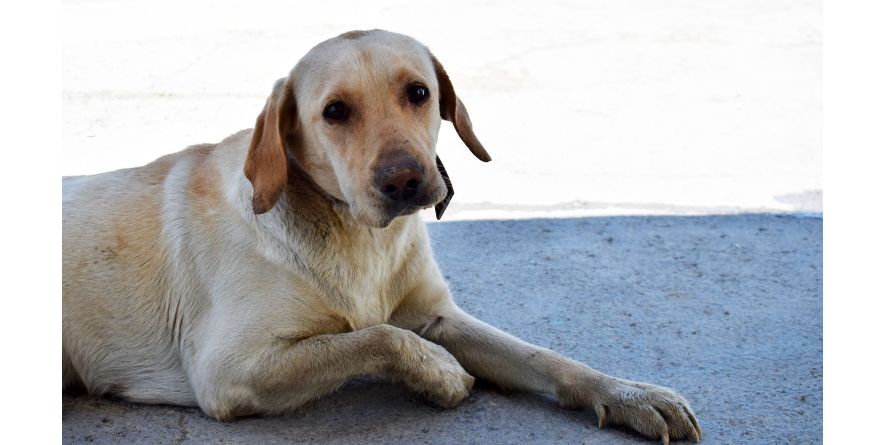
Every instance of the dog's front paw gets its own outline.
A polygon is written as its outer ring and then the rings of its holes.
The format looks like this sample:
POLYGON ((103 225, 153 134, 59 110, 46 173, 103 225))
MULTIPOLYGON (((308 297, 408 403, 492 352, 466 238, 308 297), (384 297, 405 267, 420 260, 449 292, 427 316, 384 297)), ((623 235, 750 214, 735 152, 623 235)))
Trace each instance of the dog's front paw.
POLYGON ((444 347, 425 341, 421 341, 416 343, 404 364, 403 375, 403 381, 412 389, 424 395, 433 402, 442 407, 449 408, 456 406, 469 396, 472 387, 474 383, 474 377, 467 373, 455 358, 444 347))
POLYGON ((674 390, 654 385, 607 377, 602 382, 598 380, 593 384, 585 385, 585 389, 571 388, 572 400, 565 404, 580 405, 594 409, 598 417, 600 429, 610 424, 627 426, 652 439, 659 439, 665 444, 669 444, 670 440, 690 439, 697 442, 701 439, 702 431, 688 402, 674 390))

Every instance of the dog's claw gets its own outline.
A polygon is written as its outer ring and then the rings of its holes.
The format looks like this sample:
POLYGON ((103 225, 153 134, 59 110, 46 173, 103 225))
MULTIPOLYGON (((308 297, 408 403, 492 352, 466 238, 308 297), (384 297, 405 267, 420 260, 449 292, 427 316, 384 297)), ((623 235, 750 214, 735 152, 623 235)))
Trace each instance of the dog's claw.
POLYGON ((604 405, 600 404, 594 404, 593 408, 598 418, 598 428, 601 429, 605 428, 607 421, 606 413, 606 409, 604 405))
POLYGON ((693 427, 693 439, 696 443, 700 442, 702 435, 702 430, 697 420, 691 410, 684 406, 684 411, 687 415, 691 422, 693 427))
POLYGON ((666 432, 664 432, 661 438, 662 440, 662 444, 665 445, 669 445, 669 434, 666 432))

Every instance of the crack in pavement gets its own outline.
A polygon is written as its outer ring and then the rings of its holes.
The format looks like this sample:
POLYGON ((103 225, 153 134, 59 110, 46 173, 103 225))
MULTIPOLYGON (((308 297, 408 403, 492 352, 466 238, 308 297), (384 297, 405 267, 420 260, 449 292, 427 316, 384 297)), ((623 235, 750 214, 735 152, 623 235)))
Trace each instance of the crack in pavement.
POLYGON ((180 414, 177 422, 177 426, 180 433, 180 435, 175 439, 174 444, 179 445, 188 439, 189 434, 189 430, 187 428, 187 424, 188 420, 185 414, 180 414))

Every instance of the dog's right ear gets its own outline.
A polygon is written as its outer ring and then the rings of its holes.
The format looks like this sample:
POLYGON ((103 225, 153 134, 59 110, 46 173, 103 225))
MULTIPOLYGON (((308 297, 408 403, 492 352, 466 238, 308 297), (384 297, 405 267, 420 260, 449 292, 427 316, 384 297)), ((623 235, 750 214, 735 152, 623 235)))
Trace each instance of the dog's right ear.
POLYGON ((287 77, 276 82, 263 110, 257 118, 244 167, 244 173, 253 186, 252 208, 255 214, 262 214, 273 208, 286 186, 288 175, 288 160, 285 143, 287 136, 296 124, 296 106, 292 83, 287 77))

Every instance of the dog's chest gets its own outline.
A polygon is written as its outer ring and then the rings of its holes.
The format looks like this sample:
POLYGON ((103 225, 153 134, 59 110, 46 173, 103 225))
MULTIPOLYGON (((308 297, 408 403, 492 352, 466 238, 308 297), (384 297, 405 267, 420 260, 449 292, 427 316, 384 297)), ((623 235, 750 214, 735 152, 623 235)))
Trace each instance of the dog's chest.
POLYGON ((413 287, 417 275, 416 270, 420 261, 419 248, 422 240, 414 231, 407 231, 405 226, 402 230, 388 232, 365 229, 362 233, 353 234, 339 245, 328 245, 322 258, 313 267, 318 286, 321 290, 321 297, 336 317, 346 320, 352 329, 356 330, 387 322, 392 312, 397 308, 406 292, 413 287))

